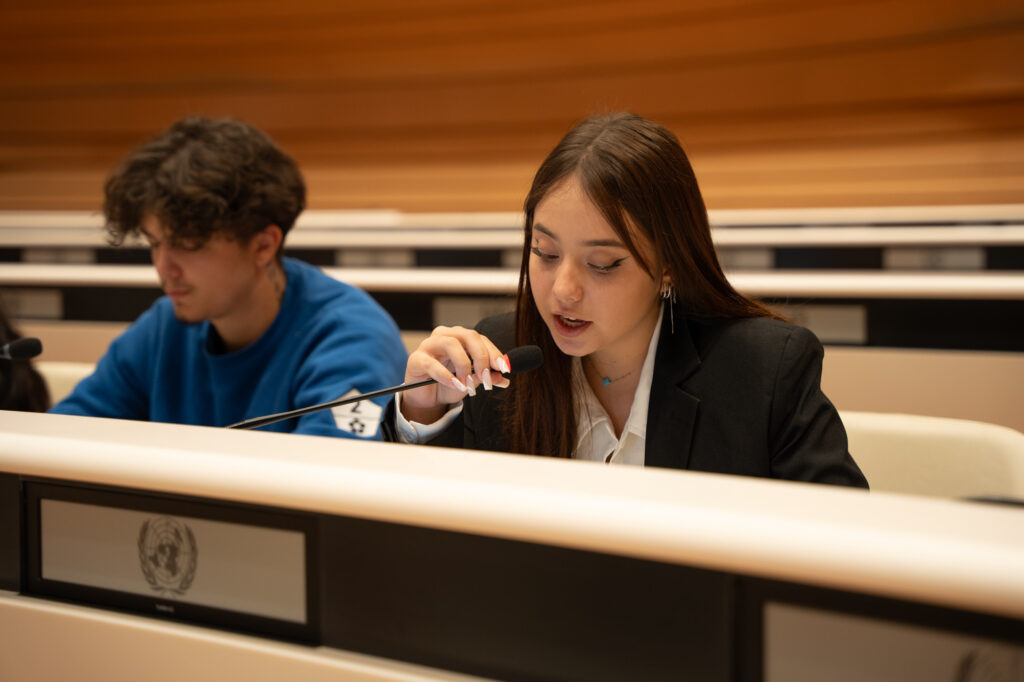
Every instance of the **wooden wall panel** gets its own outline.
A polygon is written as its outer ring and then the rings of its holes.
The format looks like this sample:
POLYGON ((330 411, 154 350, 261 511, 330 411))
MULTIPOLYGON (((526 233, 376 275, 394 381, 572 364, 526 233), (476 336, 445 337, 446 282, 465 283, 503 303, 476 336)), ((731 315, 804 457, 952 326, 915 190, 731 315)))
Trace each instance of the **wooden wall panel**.
POLYGON ((539 1, 381 0, 372 4, 322 0, 181 2, 108 0, 87 5, 69 0, 4 1, 0 33, 0 208, 88 208, 98 206, 101 179, 122 154, 184 114, 241 117, 267 130, 301 162, 309 180, 311 207, 391 207, 409 210, 505 210, 517 208, 536 164, 572 122, 592 113, 626 108, 659 120, 676 130, 694 161, 710 207, 1024 202, 1024 7, 1019 0, 837 0, 826 4, 807 0, 568 0, 555 4, 539 1))

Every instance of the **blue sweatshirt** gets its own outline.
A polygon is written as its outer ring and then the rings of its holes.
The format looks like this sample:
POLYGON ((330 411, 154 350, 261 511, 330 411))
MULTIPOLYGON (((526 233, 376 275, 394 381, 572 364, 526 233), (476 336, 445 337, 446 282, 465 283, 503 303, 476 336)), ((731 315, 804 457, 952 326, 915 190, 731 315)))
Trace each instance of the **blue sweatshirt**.
MULTIPOLYGON (((387 313, 365 292, 336 280, 308 264, 285 257, 287 283, 280 310, 270 327, 255 342, 235 352, 217 352, 220 340, 209 321, 187 325, 176 320, 170 299, 162 297, 110 345, 93 374, 78 384, 72 393, 50 411, 57 413, 216 426, 329 401, 350 393, 363 393, 402 383, 407 356, 396 325, 387 313)), ((387 397, 314 413, 260 428, 264 430, 335 436, 380 438, 379 421, 387 397)))

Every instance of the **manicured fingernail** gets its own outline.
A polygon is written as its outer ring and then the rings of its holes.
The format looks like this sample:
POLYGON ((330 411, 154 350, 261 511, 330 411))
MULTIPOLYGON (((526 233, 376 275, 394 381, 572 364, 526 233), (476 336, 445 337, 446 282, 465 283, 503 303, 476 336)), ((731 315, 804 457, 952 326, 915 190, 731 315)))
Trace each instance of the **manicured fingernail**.
POLYGON ((489 391, 493 389, 493 384, 489 368, 485 368, 481 374, 482 383, 485 390, 489 391))
POLYGON ((475 384, 474 380, 473 380, 472 376, 468 376, 465 384, 469 395, 474 396, 476 395, 475 384))
POLYGON ((501 373, 509 374, 511 370, 508 362, 507 355, 499 358, 498 363, 499 361, 499 369, 503 372, 501 373))
POLYGON ((459 391, 464 393, 467 392, 467 387, 460 381, 456 377, 452 377, 451 382, 454 388, 459 391))

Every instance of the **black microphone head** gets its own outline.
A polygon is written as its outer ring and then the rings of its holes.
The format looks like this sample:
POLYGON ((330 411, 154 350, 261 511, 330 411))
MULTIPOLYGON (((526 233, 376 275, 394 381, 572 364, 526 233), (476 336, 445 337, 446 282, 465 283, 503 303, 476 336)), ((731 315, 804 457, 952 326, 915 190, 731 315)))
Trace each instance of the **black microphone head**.
POLYGON ((5 351, 4 355, 12 360, 33 358, 42 352, 42 346, 41 342, 38 338, 30 337, 18 339, 7 344, 4 349, 5 351))
POLYGON ((531 371, 541 366, 543 362, 543 355, 541 349, 535 345, 527 345, 514 348, 508 351, 505 356, 508 362, 510 369, 509 374, 517 374, 531 371))

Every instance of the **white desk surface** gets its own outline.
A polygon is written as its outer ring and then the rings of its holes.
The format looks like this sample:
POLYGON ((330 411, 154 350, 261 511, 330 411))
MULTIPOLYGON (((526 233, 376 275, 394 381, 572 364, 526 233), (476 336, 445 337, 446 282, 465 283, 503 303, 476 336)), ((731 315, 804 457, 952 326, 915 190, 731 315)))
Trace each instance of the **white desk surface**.
MULTIPOLYGON (((755 297, 977 299, 1024 300, 1024 273, 1006 272, 934 272, 767 270, 763 271, 734 271, 727 274, 730 281, 739 291, 755 297)), ((323 270, 332 277, 367 290, 445 294, 450 293, 512 295, 518 281, 518 268, 350 268, 328 267, 323 270)), ((154 288, 159 285, 155 270, 151 265, 97 265, 2 263, 0 267, 0 286, 74 287, 81 286, 154 288)))
MULTIPOLYGON (((1024 204, 995 205, 825 208, 821 209, 748 209, 708 211, 714 241, 718 247, 768 248, 789 246, 940 247, 1024 245, 1024 204)), ((299 218, 287 241, 291 247, 392 249, 397 248, 520 248, 524 218, 522 212, 458 212, 408 213, 395 210, 307 210, 299 218)), ((99 248, 107 246, 103 216, 97 211, 0 211, 0 245, 70 248, 99 248)))
POLYGON ((582 462, 304 436, 0 411, 0 471, 175 493, 424 526, 655 560, 924 602, 1024 619, 1024 511, 1016 508, 875 493, 825 486, 698 473, 608 466, 582 462))
POLYGON ((468 682, 482 678, 324 646, 308 646, 199 626, 156 619, 30 597, 0 590, 0 680, 11 682, 167 682, 222 680, 244 680, 248 682, 339 682, 468 682))

